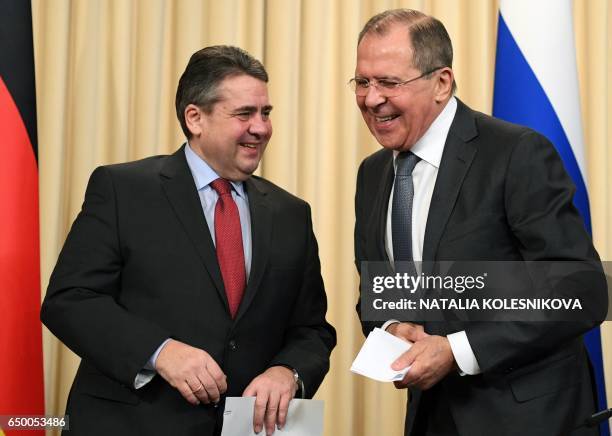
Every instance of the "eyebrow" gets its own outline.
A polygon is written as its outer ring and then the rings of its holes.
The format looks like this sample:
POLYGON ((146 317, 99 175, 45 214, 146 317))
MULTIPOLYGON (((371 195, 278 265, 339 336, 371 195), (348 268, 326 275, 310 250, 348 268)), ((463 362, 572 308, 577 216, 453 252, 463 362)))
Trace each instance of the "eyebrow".
MULTIPOLYGON (((257 106, 252 106, 246 105, 248 106, 242 106, 235 109, 234 108, 234 112, 249 112, 251 113, 259 111, 258 110, 257 106)), ((266 111, 270 111, 274 108, 273 107, 272 105, 267 105, 262 107, 262 110, 266 111)))
MULTIPOLYGON (((373 79, 378 80, 394 80, 401 81, 402 79, 396 76, 374 76, 373 79)), ((372 79, 365 76, 357 75, 356 74, 355 79, 364 79, 369 80, 372 79)))
POLYGON ((382 80, 390 81, 399 82, 403 81, 402 80, 402 79, 396 76, 378 76, 373 78, 379 81, 382 80))

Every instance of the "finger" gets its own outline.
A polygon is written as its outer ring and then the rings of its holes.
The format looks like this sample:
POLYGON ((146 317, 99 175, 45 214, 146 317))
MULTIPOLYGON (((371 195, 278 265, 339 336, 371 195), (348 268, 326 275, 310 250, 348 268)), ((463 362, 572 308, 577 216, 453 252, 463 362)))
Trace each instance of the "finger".
POLYGON ((211 359, 206 362, 206 368, 208 372, 214 381, 216 385, 218 390, 221 394, 227 392, 227 387, 226 376, 221 369, 217 363, 212 359, 211 359))
POLYGON ((440 371, 433 367, 430 368, 424 367, 422 371, 422 375, 419 379, 414 381, 414 384, 422 390, 426 390, 430 388, 436 384, 446 375, 447 371, 440 371))
POLYGON ((411 385, 416 387, 422 390, 425 390, 429 388, 434 384, 433 382, 433 378, 431 374, 422 374, 422 375, 411 382, 411 385))
POLYGON ((186 378, 185 382, 191 391, 193 392, 197 390, 203 386, 201 384, 197 378, 195 379, 187 380, 186 378))
POLYGON ((403 381, 394 381, 394 385, 396 389, 403 389, 407 388, 407 386, 403 381))
POLYGON ((433 381, 430 379, 422 379, 413 384, 421 390, 426 390, 430 388, 434 385, 433 381))
POLYGON ((253 382, 251 382, 245 389, 242 394, 243 397, 253 397, 257 395, 257 391, 255 387, 253 386, 253 382))
POLYGON ((289 404, 293 396, 287 395, 283 395, 280 399, 278 409, 277 422, 279 430, 285 427, 289 404))
POLYGON ((421 339, 425 336, 427 336, 423 329, 423 326, 410 323, 402 323, 398 329, 398 331, 402 337, 412 342, 416 342, 421 339))
POLYGON ((196 397, 198 401, 204 404, 209 404, 210 400, 208 393, 203 383, 202 383, 197 377, 195 381, 186 382, 192 394, 196 397))
POLYGON ((425 333, 424 326, 422 325, 416 325, 418 333, 422 335, 423 336, 429 336, 431 335, 426 332, 425 333))
POLYGON ((197 398, 199 402, 206 404, 208 403, 208 396, 204 386, 197 377, 192 380, 186 380, 187 385, 193 395, 197 398))
POLYGON ((405 386, 413 386, 417 383, 424 378, 423 368, 420 366, 418 361, 410 365, 409 371, 405 375, 402 382, 405 386))
POLYGON ((398 330, 404 334, 407 334, 411 332, 417 327, 415 324, 408 322, 403 322, 405 323, 400 323, 398 326, 398 330))
POLYGON ((220 393, 217 385, 215 381, 206 371, 201 372, 203 373, 198 374, 198 378, 204 387, 203 391, 207 394, 209 401, 216 403, 220 400, 220 393))
POLYGON ((280 396, 277 391, 272 391, 268 398, 264 420, 267 435, 271 435, 274 431, 277 418, 280 396))
POLYGON ((409 366, 413 363, 417 356, 419 351, 416 345, 405 352, 392 363, 391 368, 396 371, 400 371, 409 366))
POLYGON ((398 381, 394 381, 394 386, 398 389, 403 389, 407 388, 409 384, 408 383, 412 381, 408 376, 408 373, 406 373, 403 378, 403 379, 398 381))
POLYGON ((266 391, 261 392, 257 392, 256 397, 254 409, 253 426, 255 433, 260 433, 263 427, 264 419, 268 400, 268 392, 266 391))
POLYGON ((201 403, 193 393, 188 383, 184 382, 177 385, 177 389, 182 396, 192 405, 197 405, 201 403))

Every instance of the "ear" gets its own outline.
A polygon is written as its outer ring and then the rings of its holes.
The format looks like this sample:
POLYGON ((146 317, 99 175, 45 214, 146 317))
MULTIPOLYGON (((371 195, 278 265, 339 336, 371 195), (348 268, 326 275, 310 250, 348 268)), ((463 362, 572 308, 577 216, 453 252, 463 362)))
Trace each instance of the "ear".
POLYGON ((436 84, 436 89, 435 100, 439 103, 447 100, 452 94, 452 86, 454 79, 454 74, 451 68, 446 67, 440 70, 436 84))
POLYGON ((189 104, 185 109, 184 114, 185 122, 187 127, 193 136, 198 136, 202 134, 203 128, 204 115, 202 110, 197 106, 193 104, 189 104))

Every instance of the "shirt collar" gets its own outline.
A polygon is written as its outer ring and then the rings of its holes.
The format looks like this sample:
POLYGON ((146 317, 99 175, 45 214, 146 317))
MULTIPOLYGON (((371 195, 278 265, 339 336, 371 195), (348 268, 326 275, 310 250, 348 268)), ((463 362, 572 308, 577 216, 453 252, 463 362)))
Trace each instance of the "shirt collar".
MULTIPOLYGON (((414 144, 410 150, 422 160, 426 161, 434 167, 439 168, 445 144, 451 125, 456 113, 457 105, 456 97, 451 97, 442 111, 436 118, 422 137, 414 144)), ((394 151, 394 159, 399 153, 398 151, 394 151)))
MULTIPOLYGON (((211 190, 210 183, 220 177, 207 163, 207 162, 195 153, 188 142, 185 146, 185 156, 197 189, 199 191, 207 188, 211 190)), ((245 197, 244 187, 244 183, 240 181, 229 181, 233 187, 235 192, 241 197, 245 197)))

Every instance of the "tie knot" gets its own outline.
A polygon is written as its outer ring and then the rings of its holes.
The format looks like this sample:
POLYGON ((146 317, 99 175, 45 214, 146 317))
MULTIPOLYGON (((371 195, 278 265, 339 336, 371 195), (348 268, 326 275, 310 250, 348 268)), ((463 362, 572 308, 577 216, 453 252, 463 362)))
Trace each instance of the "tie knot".
POLYGON ((420 158, 413 153, 409 151, 407 152, 400 152, 396 158, 396 176, 411 176, 415 166, 419 162, 420 158))
POLYGON ((220 196, 231 194, 231 186, 229 181, 225 179, 221 178, 218 178, 210 183, 210 185, 217 193, 220 196))

